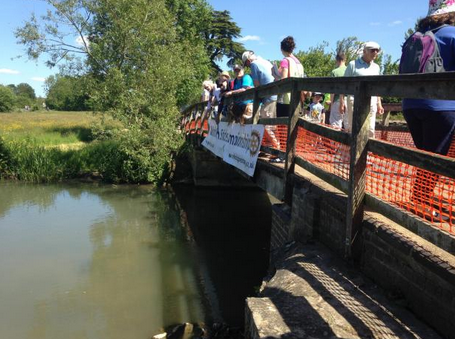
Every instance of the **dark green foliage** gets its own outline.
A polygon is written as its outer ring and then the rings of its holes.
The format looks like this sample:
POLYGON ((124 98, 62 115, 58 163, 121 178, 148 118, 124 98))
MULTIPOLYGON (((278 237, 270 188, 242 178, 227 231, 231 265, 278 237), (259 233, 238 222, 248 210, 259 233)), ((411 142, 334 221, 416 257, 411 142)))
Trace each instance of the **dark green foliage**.
POLYGON ((310 77, 325 77, 330 76, 331 72, 335 67, 335 56, 333 53, 326 51, 328 44, 327 42, 324 42, 315 47, 310 47, 308 51, 300 51, 295 55, 301 62, 304 67, 305 74, 310 77))
POLYGON ((89 98, 84 85, 84 79, 80 77, 74 77, 57 75, 55 76, 51 76, 47 78, 45 83, 47 95, 46 100, 46 105, 51 109, 69 111, 86 111, 91 109, 89 102, 89 98))
POLYGON ((120 141, 110 141, 94 142, 81 149, 75 150, 62 150, 58 148, 37 145, 32 139, 18 140, 7 142, 0 138, 0 178, 14 179, 33 182, 49 182, 92 175, 99 176, 103 181, 117 183, 155 182, 160 180, 166 167, 162 165, 163 171, 154 172, 155 166, 152 162, 156 159, 149 159, 146 149, 141 146, 137 152, 132 153, 130 148, 120 141))
POLYGON ((21 96, 26 97, 32 100, 34 100, 36 99, 36 95, 34 90, 29 84, 25 83, 21 83, 16 86, 14 91, 17 96, 21 96))
MULTIPOLYGON (((211 8, 202 0, 183 1, 149 0, 96 0, 92 1, 72 0, 46 1, 54 9, 38 22, 34 17, 15 33, 18 41, 26 46, 28 56, 35 59, 45 52, 49 56, 48 64, 52 66, 60 60, 68 61, 69 69, 76 69, 79 76, 83 75, 85 93, 89 93, 90 103, 94 110, 111 115, 121 122, 122 128, 100 127, 94 135, 111 140, 106 150, 107 156, 99 157, 106 165, 100 163, 96 166, 109 180, 132 182, 159 182, 174 151, 180 147, 182 139, 178 132, 179 107, 195 100, 199 95, 201 83, 210 72, 210 62, 206 51, 204 31, 209 27, 207 18, 211 17, 211 8), (76 33, 84 44, 68 46, 61 31, 76 33), (75 57, 79 54, 85 57, 78 66, 75 57)), ((82 103, 78 100, 68 99, 69 95, 59 96, 66 86, 77 89, 78 82, 72 82, 63 76, 56 80, 63 79, 64 86, 59 83, 60 92, 50 85, 47 103, 50 107, 76 108, 82 103)), ((91 150, 91 146, 85 148, 87 153, 91 150)))
POLYGON ((8 87, 0 85, 0 112, 7 112, 11 110, 14 106, 16 99, 14 94, 10 87, 8 87))
POLYGON ((228 58, 228 66, 232 68, 236 60, 241 58, 242 53, 245 51, 245 47, 240 43, 233 40, 240 37, 241 30, 231 18, 229 11, 213 11, 208 30, 205 33, 206 47, 212 66, 218 73, 221 69, 217 66, 216 62, 221 60, 224 56, 228 58))

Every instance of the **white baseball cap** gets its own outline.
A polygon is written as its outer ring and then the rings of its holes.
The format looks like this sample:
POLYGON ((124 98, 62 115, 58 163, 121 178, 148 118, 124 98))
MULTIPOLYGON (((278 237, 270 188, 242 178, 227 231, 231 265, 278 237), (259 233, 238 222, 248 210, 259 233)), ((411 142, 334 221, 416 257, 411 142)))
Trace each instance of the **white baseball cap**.
POLYGON ((364 46, 365 49, 376 49, 381 50, 381 49, 380 45, 376 42, 372 41, 369 41, 365 43, 364 46))
POLYGON ((255 54, 254 53, 253 51, 245 51, 242 55, 242 62, 244 66, 247 60, 249 60, 249 57, 255 54))

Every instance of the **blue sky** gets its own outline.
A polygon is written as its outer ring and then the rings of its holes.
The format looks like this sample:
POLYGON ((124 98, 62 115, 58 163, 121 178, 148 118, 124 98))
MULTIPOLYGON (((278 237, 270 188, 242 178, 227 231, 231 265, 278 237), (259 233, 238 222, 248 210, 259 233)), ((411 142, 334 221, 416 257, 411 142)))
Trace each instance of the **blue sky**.
MULTIPOLYGON (((207 0, 217 10, 229 10, 233 19, 242 29, 242 41, 247 49, 251 49, 264 58, 274 60, 281 58, 279 44, 283 37, 293 35, 297 44, 297 50, 305 50, 324 41, 329 42, 329 49, 334 49, 337 41, 350 36, 356 36, 362 41, 373 40, 378 42, 386 53, 398 60, 400 53, 400 46, 403 42, 405 31, 414 25, 417 18, 425 16, 428 8, 428 0, 362 0, 322 0, 318 1, 300 0, 282 0, 278 1, 262 0, 207 0)), ((50 75, 56 73, 58 69, 48 69, 41 60, 37 63, 22 58, 10 60, 23 53, 22 47, 17 44, 13 33, 34 11, 38 16, 46 11, 45 2, 38 0, 2 0, 2 9, 0 13, 0 41, 2 48, 0 55, 0 84, 18 84, 25 81, 35 88, 37 95, 44 96, 43 80, 50 75)))

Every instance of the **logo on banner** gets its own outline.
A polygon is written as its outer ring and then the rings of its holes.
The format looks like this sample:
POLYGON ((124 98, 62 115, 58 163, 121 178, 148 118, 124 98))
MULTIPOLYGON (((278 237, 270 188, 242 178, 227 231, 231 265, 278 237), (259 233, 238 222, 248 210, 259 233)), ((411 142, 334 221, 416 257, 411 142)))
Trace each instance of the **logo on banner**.
POLYGON ((250 145, 249 149, 250 151, 251 156, 252 156, 256 155, 259 151, 261 146, 261 141, 259 132, 254 130, 254 131, 251 132, 250 145))

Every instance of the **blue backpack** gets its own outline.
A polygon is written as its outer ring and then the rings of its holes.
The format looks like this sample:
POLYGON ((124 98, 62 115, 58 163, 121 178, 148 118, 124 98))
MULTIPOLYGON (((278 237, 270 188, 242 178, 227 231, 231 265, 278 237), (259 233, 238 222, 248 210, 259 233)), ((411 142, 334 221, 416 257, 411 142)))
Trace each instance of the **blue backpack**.
POLYGON ((444 25, 426 32, 425 33, 417 32, 411 35, 406 41, 402 47, 402 54, 399 67, 399 74, 408 73, 436 73, 445 71, 442 58, 440 54, 439 46, 436 40, 434 33, 441 28, 448 25, 444 25))

